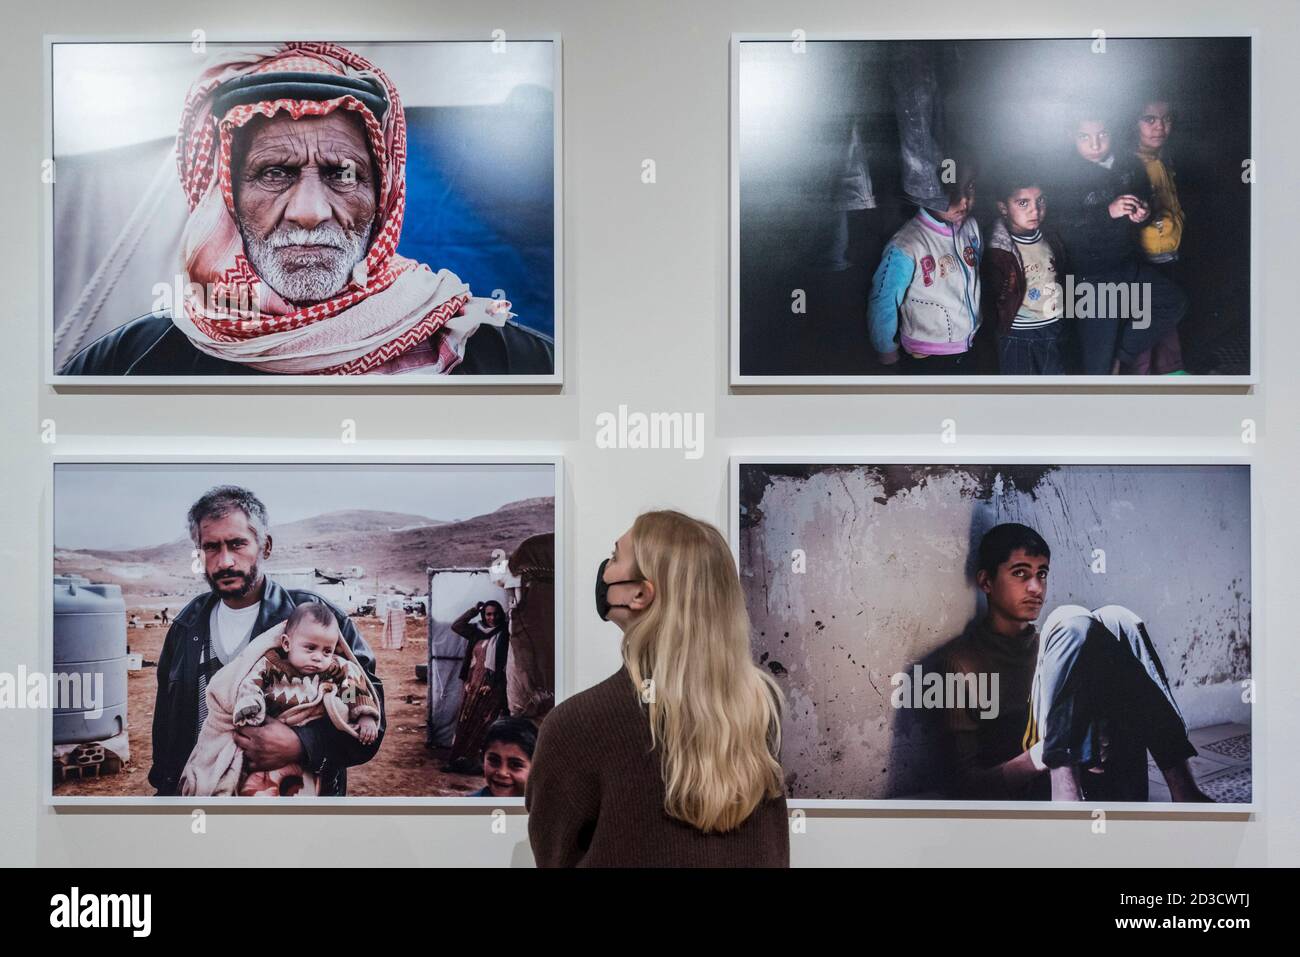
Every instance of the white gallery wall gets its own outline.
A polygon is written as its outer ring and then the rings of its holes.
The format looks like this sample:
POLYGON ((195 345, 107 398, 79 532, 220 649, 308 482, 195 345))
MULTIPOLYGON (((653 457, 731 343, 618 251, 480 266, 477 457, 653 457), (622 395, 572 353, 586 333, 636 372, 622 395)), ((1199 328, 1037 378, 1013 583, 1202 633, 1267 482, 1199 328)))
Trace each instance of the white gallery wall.
MULTIPOLYGON (((640 510, 673 506, 728 527, 728 455, 1002 455, 1247 454, 1256 467, 1259 541, 1253 625, 1256 814, 1231 818, 1114 815, 1100 835, 1088 815, 810 812, 805 832, 791 837, 793 864, 1300 865, 1300 780, 1293 730, 1300 722, 1300 652, 1291 612, 1297 503, 1300 325, 1296 319, 1299 130, 1294 122, 1300 7, 1289 0, 1055 3, 932 1, 923 7, 844 0, 800 2, 539 1, 531 3, 319 0, 315 3, 79 2, 17 5, 6 11, 4 149, 0 151, 0 275, 6 336, 0 354, 0 448, 5 494, 0 502, 0 561, 6 617, 0 644, 0 672, 39 667, 46 580, 42 523, 53 453, 545 453, 565 456, 564 593, 565 690, 587 688, 618 668, 618 631, 597 619, 591 598, 595 567, 640 510), (1018 392, 1013 389, 732 390, 727 383, 729 34, 794 31, 892 36, 1241 34, 1255 35, 1255 300, 1260 316, 1261 384, 1251 390, 1018 392), (557 33, 563 37, 564 387, 496 391, 472 385, 440 390, 168 390, 54 391, 41 383, 41 294, 42 34, 186 39, 198 28, 214 39, 317 34, 329 37, 462 38, 557 33), (597 416, 628 411, 702 414, 703 452, 598 448, 597 416), (944 419, 956 420, 956 445, 939 441, 944 419), (345 418, 356 421, 357 444, 340 441, 345 418), (1255 421, 1257 443, 1240 441, 1245 419, 1255 421), (656 162, 657 182, 641 182, 645 159, 656 162)), ((341 833, 374 865, 531 866, 524 814, 511 812, 504 835, 481 810, 353 809, 274 816, 250 810, 212 812, 204 834, 192 834, 189 810, 50 809, 42 803, 50 761, 38 743, 48 712, 0 709, 0 864, 229 866, 249 862, 271 836, 302 864, 326 864, 341 833)))

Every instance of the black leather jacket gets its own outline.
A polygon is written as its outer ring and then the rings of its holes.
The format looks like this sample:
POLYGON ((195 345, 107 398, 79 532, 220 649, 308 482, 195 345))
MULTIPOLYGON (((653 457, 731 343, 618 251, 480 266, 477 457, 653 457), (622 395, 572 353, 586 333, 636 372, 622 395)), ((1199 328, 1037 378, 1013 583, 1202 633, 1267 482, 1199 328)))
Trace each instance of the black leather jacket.
MULTIPOLYGON (((135 319, 107 333, 69 359, 60 370, 61 375, 239 376, 274 375, 203 353, 196 348, 165 312, 158 312, 135 319)), ((510 321, 503 326, 481 325, 467 340, 464 360, 451 371, 450 375, 551 375, 554 371, 553 339, 510 321)))
MULTIPOLYGON (((152 765, 147 778, 160 797, 177 795, 180 775, 197 739, 198 703, 198 677, 200 653, 208 642, 211 611, 218 597, 210 592, 189 602, 174 620, 166 636, 157 669, 158 686, 152 728, 152 765)), ((296 606, 308 600, 325 605, 333 612, 343 637, 375 687, 380 714, 379 735, 372 745, 364 745, 324 720, 293 728, 303 744, 305 758, 302 766, 316 774, 322 796, 344 796, 346 792, 346 767, 367 762, 377 752, 387 728, 383 686, 375 673, 375 655, 344 612, 310 591, 285 589, 267 577, 258 616, 252 632, 254 636, 287 619, 296 606)))

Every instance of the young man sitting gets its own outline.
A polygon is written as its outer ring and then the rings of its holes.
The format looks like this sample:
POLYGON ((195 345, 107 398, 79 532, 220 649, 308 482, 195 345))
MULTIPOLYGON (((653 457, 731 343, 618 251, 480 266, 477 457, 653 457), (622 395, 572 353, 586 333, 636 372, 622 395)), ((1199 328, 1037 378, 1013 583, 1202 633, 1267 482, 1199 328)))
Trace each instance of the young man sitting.
POLYGON ((1140 617, 1122 606, 1105 606, 1094 611, 1075 605, 1060 606, 1046 618, 1041 637, 1034 628, 1046 601, 1051 549, 1043 538, 1029 526, 1011 523, 995 526, 981 540, 976 582, 987 598, 988 614, 953 645, 948 656, 949 669, 960 674, 990 672, 999 674, 999 712, 993 720, 965 710, 954 710, 948 718, 957 792, 965 798, 1040 799, 1046 796, 1043 779, 1050 781, 1050 799, 1057 801, 1145 801, 1149 798, 1146 756, 1149 750, 1168 784, 1173 802, 1211 801, 1198 787, 1187 763, 1195 753, 1157 652, 1140 617))

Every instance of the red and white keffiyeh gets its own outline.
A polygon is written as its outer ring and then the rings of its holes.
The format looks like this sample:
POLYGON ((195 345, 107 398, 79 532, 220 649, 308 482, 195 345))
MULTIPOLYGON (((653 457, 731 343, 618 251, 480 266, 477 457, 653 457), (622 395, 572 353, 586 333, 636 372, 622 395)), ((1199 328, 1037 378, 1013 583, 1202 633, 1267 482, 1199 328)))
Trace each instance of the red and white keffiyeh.
POLYGON ((201 352, 263 371, 285 374, 447 373, 463 359, 466 338, 484 322, 501 326, 509 314, 507 302, 473 297, 468 286, 448 270, 433 271, 426 265, 396 254, 405 204, 406 123, 398 92, 387 76, 366 59, 335 43, 289 42, 268 53, 228 54, 203 72, 188 93, 177 141, 178 170, 191 212, 182 235, 181 266, 189 293, 183 309, 173 309, 173 321, 201 352), (246 256, 236 216, 231 180, 231 148, 234 132, 257 115, 323 116, 340 109, 354 111, 362 118, 378 175, 379 193, 373 237, 365 259, 357 265, 347 286, 333 298, 302 308, 286 302, 255 273, 246 256), (386 89, 389 105, 381 122, 362 101, 350 94, 327 100, 277 99, 235 106, 222 117, 212 115, 213 93, 223 83, 238 76, 279 71, 377 79, 386 89))

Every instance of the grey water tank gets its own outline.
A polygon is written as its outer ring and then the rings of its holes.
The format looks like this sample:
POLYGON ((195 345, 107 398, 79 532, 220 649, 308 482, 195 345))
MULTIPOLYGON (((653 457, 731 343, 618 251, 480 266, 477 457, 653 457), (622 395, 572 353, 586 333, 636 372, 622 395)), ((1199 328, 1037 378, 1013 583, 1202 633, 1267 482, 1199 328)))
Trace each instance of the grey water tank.
POLYGON ((127 656, 126 611, 120 585, 92 584, 82 576, 54 576, 53 670, 55 682, 52 693, 65 689, 54 701, 53 743, 57 745, 107 740, 125 731, 127 716, 127 656), (87 698, 94 695, 98 684, 94 675, 102 675, 102 692, 94 703, 87 698), (80 697, 67 700, 66 690, 77 688, 80 697), (103 712, 96 717, 89 715, 92 702, 103 712), (90 675, 89 687, 83 681, 83 675, 90 675))

